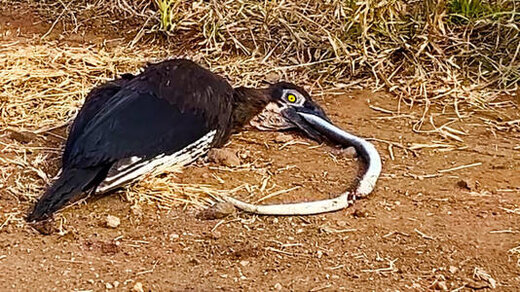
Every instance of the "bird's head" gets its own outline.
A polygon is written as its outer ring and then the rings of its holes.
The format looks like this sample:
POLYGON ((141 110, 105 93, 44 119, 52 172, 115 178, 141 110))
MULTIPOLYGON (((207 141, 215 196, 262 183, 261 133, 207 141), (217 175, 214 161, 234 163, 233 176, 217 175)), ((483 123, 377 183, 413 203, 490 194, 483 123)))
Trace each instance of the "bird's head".
POLYGON ((331 122, 321 107, 313 101, 310 95, 302 88, 291 83, 283 82, 277 83, 269 86, 270 101, 261 113, 254 117, 250 122, 251 125, 261 130, 282 130, 299 129, 311 138, 318 141, 322 141, 322 135, 309 123, 305 117, 307 115, 312 115, 329 122, 331 122))

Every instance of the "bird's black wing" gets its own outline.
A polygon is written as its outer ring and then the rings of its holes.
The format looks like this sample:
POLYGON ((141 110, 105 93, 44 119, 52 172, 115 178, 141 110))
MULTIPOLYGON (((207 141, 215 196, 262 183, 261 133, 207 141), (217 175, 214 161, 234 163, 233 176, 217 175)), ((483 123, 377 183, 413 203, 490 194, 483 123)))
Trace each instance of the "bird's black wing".
POLYGON ((128 82, 136 76, 129 74, 123 74, 120 78, 106 83, 91 90, 87 96, 83 105, 71 126, 62 158, 62 166, 63 168, 67 167, 69 162, 71 149, 74 143, 81 134, 84 128, 91 119, 105 106, 106 102, 118 92, 128 82))
POLYGON ((173 153, 191 144, 212 130, 217 130, 215 139, 224 140, 229 134, 229 125, 231 121, 232 99, 233 89, 226 81, 190 61, 184 60, 172 60, 149 66, 145 71, 122 86, 87 123, 75 140, 71 143, 68 160, 71 167, 86 168, 114 162, 120 159, 136 156, 150 158, 160 155, 173 153))
POLYGON ((174 105, 169 104, 166 100, 158 98, 151 93, 136 92, 128 89, 121 89, 107 105, 112 105, 109 109, 105 108, 89 122, 71 147, 69 157, 69 167, 85 168, 114 163, 121 159, 132 157, 140 157, 148 159, 164 154, 170 154, 182 149, 205 135, 210 131, 210 127, 206 125, 204 118, 201 113, 183 112, 174 105))

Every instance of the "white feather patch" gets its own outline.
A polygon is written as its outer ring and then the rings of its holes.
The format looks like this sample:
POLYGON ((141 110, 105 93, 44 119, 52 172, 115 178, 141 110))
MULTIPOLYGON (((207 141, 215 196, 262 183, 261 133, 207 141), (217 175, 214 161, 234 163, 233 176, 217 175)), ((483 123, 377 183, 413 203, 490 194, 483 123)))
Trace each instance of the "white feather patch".
POLYGON ((155 172, 159 173, 170 167, 175 165, 184 166, 193 162, 204 154, 209 150, 215 136, 217 130, 213 130, 198 140, 179 151, 169 155, 161 154, 151 159, 145 160, 141 157, 132 157, 118 161, 110 170, 106 178, 96 189, 96 193, 103 193, 114 189, 124 185, 146 174, 155 172))

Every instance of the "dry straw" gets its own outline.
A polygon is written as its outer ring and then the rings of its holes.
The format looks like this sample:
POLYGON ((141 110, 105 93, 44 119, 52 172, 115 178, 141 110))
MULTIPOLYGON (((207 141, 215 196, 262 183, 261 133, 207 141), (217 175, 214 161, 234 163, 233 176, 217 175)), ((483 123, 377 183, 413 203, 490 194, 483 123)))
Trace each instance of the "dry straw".
MULTIPOLYGON (((156 37, 158 29, 167 34, 175 49, 203 52, 209 63, 220 64, 223 56, 232 55, 251 58, 254 64, 274 63, 285 71, 295 71, 312 65, 307 77, 325 88, 349 88, 369 79, 372 89, 385 89, 395 94, 408 105, 420 104, 424 110, 423 118, 418 121, 414 129, 419 130, 427 120, 432 106, 440 106, 461 118, 460 110, 467 108, 487 108, 500 93, 514 94, 520 82, 520 13, 515 0, 487 1, 480 0, 418 1, 355 1, 321 0, 252 1, 248 0, 229 1, 131 0, 113 0, 109 1, 73 1, 68 5, 78 11, 106 11, 106 16, 118 21, 139 23, 135 41, 140 41, 147 32, 156 37)), ((41 8, 47 13, 56 14, 65 9, 58 1, 47 1, 41 8)), ((239 71, 226 73, 239 75, 252 67, 235 66, 239 71)))

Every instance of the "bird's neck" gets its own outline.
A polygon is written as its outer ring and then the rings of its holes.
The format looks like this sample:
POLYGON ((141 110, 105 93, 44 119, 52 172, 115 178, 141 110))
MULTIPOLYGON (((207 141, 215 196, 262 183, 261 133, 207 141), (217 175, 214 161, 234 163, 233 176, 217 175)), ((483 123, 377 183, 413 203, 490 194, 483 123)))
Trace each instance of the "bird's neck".
POLYGON ((266 106, 270 101, 270 94, 268 89, 258 89, 243 87, 239 87, 234 89, 233 116, 233 128, 235 129, 243 127, 247 123, 254 117, 260 113, 266 106))

